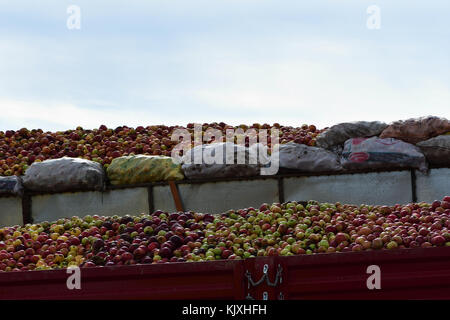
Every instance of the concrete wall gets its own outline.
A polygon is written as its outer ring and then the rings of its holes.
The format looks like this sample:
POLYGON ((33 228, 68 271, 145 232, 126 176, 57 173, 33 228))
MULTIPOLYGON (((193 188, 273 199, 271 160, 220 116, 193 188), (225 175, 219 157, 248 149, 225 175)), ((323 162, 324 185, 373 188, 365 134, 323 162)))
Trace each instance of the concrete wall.
POLYGON ((411 176, 410 171, 403 171, 399 172, 392 172, 323 176, 297 177, 284 179, 284 187, 285 201, 317 200, 323 202, 337 202, 353 204, 383 204, 392 205, 398 203, 407 203, 412 201, 411 176))
POLYGON ((246 208, 252 206, 258 206, 262 203, 267 202, 269 203, 278 202, 278 187, 277 180, 272 179, 270 180, 258 180, 222 182, 199 184, 184 184, 179 186, 180 196, 182 198, 184 206, 189 210, 213 213, 220 213, 232 209, 246 208))
POLYGON ((134 215, 141 213, 148 213, 149 209, 147 188, 134 188, 130 189, 113 190, 105 192, 86 192, 66 193, 47 195, 32 196, 32 214, 34 222, 50 221, 64 217, 92 215, 95 214, 108 216, 115 215, 123 215, 127 214, 134 215))
POLYGON ((177 211, 175 205, 171 192, 170 187, 168 186, 157 186, 153 187, 153 204, 154 210, 160 210, 169 212, 173 212, 177 211))
MULTIPOLYGON (((278 191, 278 183, 276 179, 268 179, 266 180, 233 181, 198 184, 180 184, 178 188, 185 210, 189 210, 212 213, 220 213, 232 209, 236 209, 259 205, 265 202, 269 203, 278 202, 279 198, 278 191)), ((172 195, 168 186, 157 186, 153 189, 154 205, 154 210, 172 211, 176 211, 172 195)))
POLYGON ((423 201, 427 202, 431 202, 435 200, 441 200, 445 196, 450 195, 450 168, 431 169, 428 174, 424 174, 420 172, 416 171, 416 187, 417 199, 419 202, 423 201))
POLYGON ((23 224, 22 205, 22 199, 15 197, 5 197, 0 199, 0 226, 8 226, 21 225, 23 224))
MULTIPOLYGON (((412 201, 411 171, 407 171, 358 174, 354 174, 283 178, 283 184, 285 201, 294 200, 315 200, 325 202, 337 202, 357 204, 386 204, 407 203, 412 201)), ((32 196, 32 214, 34 221, 38 222, 46 220, 51 221, 62 217, 83 216, 88 214, 109 215, 118 215, 147 213, 149 209, 147 188, 131 188, 103 192, 79 192, 32 196)), ((220 213, 230 209, 237 209, 252 206, 257 206, 265 202, 270 203, 279 201, 277 178, 270 178, 262 180, 252 180, 194 184, 183 183, 178 186, 181 198, 186 210, 193 210, 203 212, 220 213)), ((418 201, 425 201, 430 202, 450 194, 450 169, 431 169, 429 174, 416 173, 416 189, 418 201)), ((0 226, 22 224, 22 204, 20 198, 0 198, 0 226)), ((172 212, 176 210, 169 186, 153 186, 153 209, 172 212)))

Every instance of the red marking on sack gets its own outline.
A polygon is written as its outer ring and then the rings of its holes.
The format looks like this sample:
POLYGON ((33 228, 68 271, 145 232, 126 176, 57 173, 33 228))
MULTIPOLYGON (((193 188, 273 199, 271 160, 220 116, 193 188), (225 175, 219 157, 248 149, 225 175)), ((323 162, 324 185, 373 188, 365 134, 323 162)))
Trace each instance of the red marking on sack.
POLYGON ((357 145, 361 143, 366 140, 368 139, 366 138, 353 138, 352 140, 352 144, 355 145, 357 145))
POLYGON ((351 153, 349 157, 349 159, 353 162, 364 162, 368 160, 369 158, 369 154, 364 152, 358 152, 354 153, 351 153))

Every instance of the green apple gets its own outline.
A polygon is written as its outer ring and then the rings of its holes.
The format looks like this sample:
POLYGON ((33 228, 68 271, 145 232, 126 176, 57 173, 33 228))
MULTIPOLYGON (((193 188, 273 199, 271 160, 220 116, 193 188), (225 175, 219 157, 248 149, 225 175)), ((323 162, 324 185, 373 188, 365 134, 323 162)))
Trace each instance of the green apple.
POLYGON ((296 234, 296 238, 300 240, 301 240, 305 237, 305 233, 303 232, 297 232, 296 234))
POLYGON ((324 239, 319 242, 319 246, 323 247, 327 249, 328 249, 329 245, 328 241, 324 239))
POLYGON ((146 226, 144 229, 144 233, 148 235, 151 235, 153 232, 153 228, 150 226, 146 226))

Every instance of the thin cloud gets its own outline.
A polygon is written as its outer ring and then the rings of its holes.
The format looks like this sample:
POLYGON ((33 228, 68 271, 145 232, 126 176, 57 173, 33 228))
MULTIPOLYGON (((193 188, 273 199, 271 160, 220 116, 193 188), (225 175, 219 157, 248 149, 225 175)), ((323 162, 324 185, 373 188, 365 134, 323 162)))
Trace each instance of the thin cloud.
POLYGON ((372 3, 323 1, 315 3, 303 3, 296 1, 242 0, 212 1, 143 1, 133 0, 126 4, 117 0, 89 2, 84 0, 77 1, 82 10, 82 30, 73 33, 65 28, 66 4, 55 5, 49 0, 20 3, 0 0, 0 113, 0 130, 26 127, 59 130, 81 126, 89 128, 105 124, 112 127, 120 125, 175 124, 221 121, 233 124, 261 122, 295 125, 314 123, 321 127, 352 120, 380 120, 387 121, 429 114, 450 117, 450 103, 449 50, 447 21, 440 18, 448 7, 448 1, 437 1, 412 7, 405 1, 379 3, 382 9, 382 30, 370 31, 365 27, 366 7, 372 3))

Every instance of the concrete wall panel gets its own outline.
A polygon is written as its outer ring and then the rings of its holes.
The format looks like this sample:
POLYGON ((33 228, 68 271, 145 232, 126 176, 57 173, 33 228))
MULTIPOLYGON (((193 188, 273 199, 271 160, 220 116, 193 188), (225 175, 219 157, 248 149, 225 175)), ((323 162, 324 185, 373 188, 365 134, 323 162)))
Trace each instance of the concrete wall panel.
POLYGON ((450 195, 450 168, 442 168, 438 169, 431 169, 428 174, 424 174, 416 170, 416 185, 417 199, 419 202, 423 201, 427 202, 431 202, 435 200, 441 200, 445 196, 450 195))
POLYGON ((86 192, 66 193, 47 195, 32 196, 32 212, 34 221, 38 222, 46 220, 50 221, 64 217, 92 215, 94 214, 107 216, 116 215, 123 215, 127 214, 134 215, 141 213, 148 213, 148 197, 147 188, 132 188, 126 189, 111 190, 106 192, 86 192))
POLYGON ((0 226, 8 226, 21 225, 23 224, 22 207, 22 199, 15 197, 0 197, 0 226))
POLYGON ((410 171, 402 171, 398 172, 390 172, 359 174, 352 174, 329 176, 319 176, 303 177, 285 178, 284 183, 285 201, 300 201, 315 200, 323 202, 337 202, 353 204, 381 204, 392 205, 398 203, 408 203, 412 201, 411 176, 410 171))
MULTIPOLYGON (((262 203, 267 202, 278 202, 278 193, 277 180, 273 179, 266 180, 242 181, 233 181, 197 184, 182 184, 178 185, 179 194, 184 206, 184 210, 191 210, 212 213, 221 213, 230 209, 237 209, 252 206, 258 206, 262 203)), ((175 205, 173 199, 169 186, 155 186, 153 189, 154 209, 172 212, 176 211, 175 205)))
POLYGON ((266 179, 268 180, 238 181, 234 181, 198 184, 183 184, 179 185, 180 196, 182 199, 185 209, 211 213, 220 213, 232 209, 238 209, 253 206, 258 206, 264 202, 271 203, 279 201, 278 190, 278 183, 276 179, 266 179))
POLYGON ((177 211, 173 199, 171 191, 169 186, 156 186, 154 187, 153 188, 153 196, 154 210, 160 210, 170 212, 175 212, 177 211))

